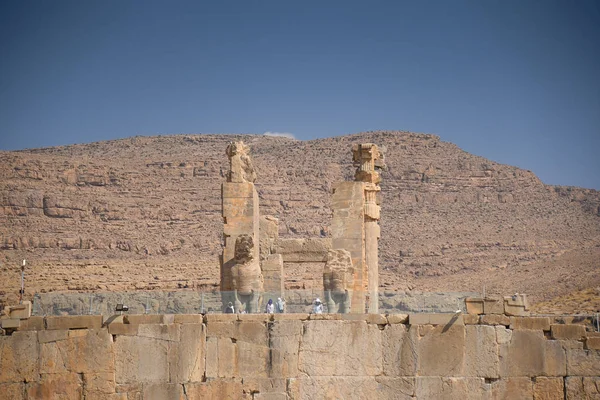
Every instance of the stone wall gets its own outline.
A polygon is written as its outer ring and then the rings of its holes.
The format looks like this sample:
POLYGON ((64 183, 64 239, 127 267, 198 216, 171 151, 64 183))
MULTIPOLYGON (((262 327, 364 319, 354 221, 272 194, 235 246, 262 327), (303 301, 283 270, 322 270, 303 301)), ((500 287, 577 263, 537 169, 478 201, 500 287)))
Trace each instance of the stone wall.
POLYGON ((33 317, 21 321, 19 328, 10 335, 0 336, 0 397, 4 399, 202 399, 206 398, 257 399, 505 399, 573 399, 596 398, 600 397, 600 336, 578 324, 556 324, 546 317, 507 317, 491 322, 478 315, 446 314, 382 315, 376 314, 294 314, 256 315, 197 314, 193 315, 132 315, 107 318, 96 316, 33 317))

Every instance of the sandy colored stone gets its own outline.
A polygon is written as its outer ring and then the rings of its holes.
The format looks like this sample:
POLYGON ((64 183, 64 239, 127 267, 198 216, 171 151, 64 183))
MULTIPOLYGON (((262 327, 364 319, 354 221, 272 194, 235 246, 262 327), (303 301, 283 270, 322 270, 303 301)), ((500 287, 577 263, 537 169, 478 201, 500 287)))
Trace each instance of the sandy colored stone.
POLYGON ((552 340, 546 340, 545 343, 544 371, 544 375, 549 376, 563 376, 567 374, 567 359, 565 350, 560 341, 552 340))
POLYGON ((564 400, 564 381, 562 377, 535 377, 533 384, 533 400, 564 400))
POLYGON ((230 378, 232 379, 207 380, 206 382, 185 384, 185 388, 188 400, 205 399, 216 399, 233 400, 242 399, 242 383, 240 378, 230 378))
POLYGON ((492 325, 500 325, 509 326, 510 324, 510 319, 508 316, 500 314, 486 314, 481 316, 480 321, 481 324, 492 325))
POLYGON ((78 399, 82 398, 83 392, 83 383, 81 375, 76 373, 53 373, 51 374, 42 374, 40 381, 28 386, 27 389, 27 398, 36 399, 78 399))
POLYGON ((37 332, 31 331, 27 331, 21 332, 17 331, 10 336, 0 336, 0 384, 5 383, 13 383, 26 381, 31 382, 39 379, 39 350, 36 344, 37 340, 37 332))
POLYGON ((21 322, 22 321, 18 318, 8 318, 0 320, 0 328, 5 329, 15 330, 20 328, 21 322))
POLYGON ((45 326, 44 317, 40 316, 31 316, 30 318, 23 320, 21 320, 19 330, 24 331, 30 330, 31 331, 37 331, 44 330, 45 326))
POLYGON ((501 298, 491 297, 486 297, 484 300, 484 314, 504 314, 504 308, 503 301, 501 298))
POLYGON ((497 325, 496 327, 495 325, 496 333, 496 339, 498 344, 503 344, 508 343, 511 341, 512 337, 512 330, 506 328, 506 327, 497 325))
POLYGON ((382 333, 383 337, 383 374, 386 376, 411 376, 416 373, 417 365, 417 353, 416 353, 418 337, 418 326, 409 326, 402 324, 393 324, 385 327, 382 333))
POLYGON ((0 395, 1 393, 4 400, 23 400, 24 391, 25 385, 21 382, 17 383, 0 383, 0 395))
POLYGON ((514 317, 510 317, 510 328, 513 329, 541 330, 548 331, 550 330, 550 319, 547 317, 516 317, 512 316, 514 317))
POLYGON ((565 391, 566 393, 565 400, 596 399, 600 399, 600 377, 596 376, 594 377, 565 377, 565 385, 566 383, 565 391))
POLYGON ((330 375, 335 376, 379 375, 382 371, 382 338, 377 325, 367 324, 363 321, 305 321, 304 330, 300 347, 298 364, 300 373, 316 376, 330 375))
POLYGON ((302 338, 303 328, 303 322, 298 320, 291 320, 287 321, 278 321, 269 326, 270 372, 270 376, 282 377, 283 378, 296 377, 298 374, 298 364, 299 348, 298 344, 302 338))
POLYGON ((499 378, 499 351, 497 343, 495 327, 482 325, 472 325, 465 327, 466 334, 465 339, 465 364, 463 374, 468 377, 499 378))
POLYGON ((184 400, 185 398, 182 384, 166 383, 149 383, 143 385, 143 400, 165 400, 167 399, 184 400))
POLYGON ((108 330, 111 335, 125 335, 134 336, 138 334, 139 325, 117 323, 113 323, 108 326, 108 330))
POLYGON ((169 347, 169 382, 174 383, 202 382, 205 371, 205 362, 206 332, 205 325, 201 324, 183 324, 179 326, 180 334, 180 338, 178 342, 172 343, 169 347))
POLYGON ((417 399, 469 399, 476 400, 488 398, 489 394, 489 390, 483 378, 449 377, 441 377, 428 376, 424 377, 415 377, 415 391, 417 399))
POLYGON ((490 399, 495 400, 515 399, 526 400, 533 400, 533 384, 531 379, 526 377, 506 377, 491 383, 491 395, 490 399))
POLYGON ((567 366, 566 373, 570 376, 600 376, 600 351, 595 350, 566 349, 567 366))
POLYGON ((68 338, 69 331, 65 330, 51 330, 47 331, 39 331, 37 337, 40 344, 58 341, 59 340, 64 340, 68 338))
POLYGON ((404 324, 408 323, 409 319, 409 318, 408 314, 389 314, 386 316, 389 324, 404 324))
MULTIPOLYGON (((72 336, 64 339, 56 338, 57 340, 44 343, 40 343, 40 372, 45 373, 65 373, 69 372, 78 373, 90 373, 113 372, 115 367, 115 362, 113 342, 112 336, 108 333, 106 329, 98 330, 86 330, 79 332, 79 336, 72 336)), ((37 333, 40 335, 49 331, 37 333)))
POLYGON ((173 322, 177 324, 199 324, 203 323, 203 315, 201 314, 175 314, 174 316, 174 320, 173 322))
POLYGON ((467 314, 472 314, 476 315, 483 314, 484 312, 484 302, 483 298, 466 298, 465 301, 466 308, 467 312, 467 314))
POLYGON ((117 384, 125 384, 141 382, 168 382, 169 376, 168 353, 169 345, 168 341, 154 338, 131 336, 119 336, 114 343, 114 350, 115 360, 114 364, 117 384))
POLYGON ((475 325, 479 324, 480 318, 480 316, 476 314, 465 314, 467 315, 463 315, 463 320, 465 325, 475 325))
POLYGON ((585 326, 577 324, 552 324, 550 327, 552 337, 555 339, 570 340, 583 340, 586 335, 586 331, 585 326))
POLYGON ((100 398, 104 395, 115 393, 116 391, 115 372, 107 372, 105 373, 87 373, 83 374, 83 378, 84 394, 86 398, 91 397, 89 398, 96 397, 100 398))
POLYGON ((46 317, 46 329, 51 330, 78 329, 100 329, 103 324, 103 316, 99 315, 81 315, 77 316, 50 316, 46 317))
POLYGON ((418 334, 419 336, 417 348, 418 365, 417 374, 421 376, 459 376, 463 373, 465 354, 465 325, 452 325, 448 327, 443 325, 433 326, 424 325, 418 327, 418 334))
POLYGON ((297 378, 290 381, 288 393, 291 399, 296 400, 305 399, 309 400, 328 399, 392 399, 406 400, 411 399, 414 392, 414 384, 412 379, 400 378, 379 378, 359 376, 343 377, 332 376, 334 377, 307 377, 297 378))
POLYGON ((502 361, 500 364, 500 377, 531 377, 544 375, 544 363, 546 344, 546 340, 541 331, 519 330, 514 330, 512 334, 510 342, 500 345, 500 357, 502 361))
POLYGON ((460 313, 419 313, 415 314, 409 314, 409 323, 412 325, 424 325, 428 324, 435 325, 464 325, 463 315, 460 313))
POLYGON ((587 336, 585 341, 585 345, 586 349, 593 350, 600 350, 600 337, 591 337, 587 336))

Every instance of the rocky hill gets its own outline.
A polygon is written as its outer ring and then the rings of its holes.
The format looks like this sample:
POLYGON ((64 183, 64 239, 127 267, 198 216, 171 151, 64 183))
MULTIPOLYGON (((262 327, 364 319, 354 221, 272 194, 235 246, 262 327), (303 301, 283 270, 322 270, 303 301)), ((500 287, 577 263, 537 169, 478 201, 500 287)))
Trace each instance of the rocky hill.
POLYGON ((0 300, 14 300, 18 292, 20 259, 27 258, 26 297, 38 292, 192 288, 213 287, 218 284, 221 245, 220 186, 228 167, 225 149, 229 140, 244 140, 250 146, 258 177, 256 183, 263 213, 279 217, 281 237, 328 237, 331 214, 329 202, 332 185, 353 175, 350 151, 352 143, 373 142, 384 148, 387 168, 382 175, 382 236, 380 244, 380 277, 383 290, 464 291, 507 293, 530 293, 537 302, 600 284, 600 194, 596 190, 545 185, 531 172, 471 155, 433 135, 385 131, 306 141, 259 135, 187 135, 144 137, 77 145, 0 153, 0 300))

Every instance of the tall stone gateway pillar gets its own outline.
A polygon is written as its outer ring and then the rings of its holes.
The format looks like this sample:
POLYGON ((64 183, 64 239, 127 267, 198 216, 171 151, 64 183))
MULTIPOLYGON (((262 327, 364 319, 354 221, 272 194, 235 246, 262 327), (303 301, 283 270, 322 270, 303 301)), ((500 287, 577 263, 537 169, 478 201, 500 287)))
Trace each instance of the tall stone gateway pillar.
POLYGON ((224 221, 224 241, 221 259, 221 289, 224 309, 230 301, 234 305, 237 313, 241 308, 249 312, 254 312, 258 311, 259 298, 263 290, 263 278, 259 262, 259 199, 254 184, 256 176, 249 154, 249 147, 240 142, 231 142, 225 150, 230 162, 230 169, 227 175, 227 181, 222 184, 222 214, 224 221))
POLYGON ((378 313, 378 241, 380 237, 379 221, 380 217, 380 207, 378 203, 378 193, 381 189, 378 185, 381 180, 379 173, 375 169, 375 165, 382 157, 377 146, 371 143, 354 145, 352 149, 353 161, 358 164, 354 182, 343 182, 335 185, 332 200, 333 215, 332 224, 332 249, 345 249, 350 252, 354 271, 354 277, 350 312, 363 313, 366 306, 369 313, 378 313))

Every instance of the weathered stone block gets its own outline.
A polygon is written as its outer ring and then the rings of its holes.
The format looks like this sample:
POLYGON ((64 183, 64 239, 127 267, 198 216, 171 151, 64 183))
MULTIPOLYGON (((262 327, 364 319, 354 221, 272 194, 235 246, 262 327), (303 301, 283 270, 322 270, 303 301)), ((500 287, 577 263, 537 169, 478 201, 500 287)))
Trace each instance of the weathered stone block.
POLYGON ((237 378, 232 378, 228 379, 210 380, 206 382, 184 384, 188 399, 243 399, 242 394, 243 392, 241 379, 237 378))
POLYGON ((417 399, 463 399, 476 400, 488 398, 490 391, 483 378, 453 377, 441 377, 428 376, 424 377, 415 377, 415 393, 417 399))
POLYGON ((232 322, 237 320, 239 315, 235 314, 227 314, 215 313, 213 314, 208 314, 204 315, 204 322, 208 324, 212 323, 213 322, 232 322))
POLYGON ((409 314, 409 323, 412 325, 425 325, 429 324, 434 325, 464 325, 463 315, 459 313, 420 313, 416 314, 409 314))
POLYGON ((78 399, 83 398, 83 383, 81 375, 76 373, 54 373, 50 374, 43 374, 40 381, 34 383, 27 388, 27 398, 36 399, 78 399))
POLYGON ((479 324, 480 319, 480 315, 474 314, 465 314, 467 315, 463 315, 464 324, 467 325, 475 325, 479 324))
POLYGON ((502 299, 498 297, 499 298, 486 297, 484 300, 484 314, 504 314, 504 304, 502 299))
POLYGON ((29 318, 21 321, 20 325, 19 330, 24 331, 37 331, 44 330, 45 328, 44 317, 40 316, 33 316, 29 318))
POLYGON ((586 333, 585 326, 581 325, 573 324, 552 324, 550 328, 551 332, 552 338, 556 339, 567 340, 584 340, 586 333))
POLYGON ((203 323, 203 315, 201 314, 175 314, 173 317, 173 322, 177 324, 199 324, 203 323))
POLYGON ((541 331, 519 330, 512 331, 511 342, 500 345, 500 357, 502 361, 500 365, 500 375, 503 377, 531 377, 544 375, 544 363, 546 346, 545 345, 546 340, 541 331))
POLYGON ((276 313, 271 317, 273 317, 273 321, 278 321, 295 320, 304 321, 309 320, 310 316, 310 314, 306 313, 286 313, 280 314, 276 313))
POLYGON ((553 340, 546 340, 545 343, 544 374, 544 375, 549 376, 562 376, 566 375, 566 355, 565 350, 559 341, 553 340))
POLYGON ((31 317, 32 305, 31 301, 23 301, 22 304, 5 306, 4 311, 8 318, 19 319, 26 319, 31 317))
POLYGON ((600 351, 593 350, 566 349, 567 359, 567 375, 572 376, 600 376, 600 351))
POLYGON ((49 331, 38 331, 38 342, 41 344, 53 342, 61 340, 67 340, 69 331, 67 330, 51 330, 49 331))
POLYGON ((114 372, 108 372, 104 373, 89 373, 83 374, 83 379, 84 395, 85 399, 90 398, 105 398, 109 395, 115 393, 115 376, 114 372))
POLYGON ((508 316, 500 314, 486 314, 482 316, 481 316, 480 320, 481 324, 490 325, 498 325, 509 326, 510 324, 510 319, 508 316))
POLYGON ((533 396, 534 400, 564 400, 564 382, 562 377, 535 377, 533 384, 533 396))
POLYGON ((465 346, 465 362, 464 375, 470 377, 476 377, 495 378, 499 377, 499 352, 496 337, 496 330, 493 326, 477 325, 465 326, 466 331, 465 346))
POLYGON ((508 377, 499 380, 491 384, 491 399, 496 400, 512 399, 527 400, 534 400, 533 393, 533 384, 531 379, 526 377, 508 377))
POLYGON ((600 350, 600 337, 586 337, 585 345, 586 349, 593 350, 600 350))
POLYGON ((143 385, 143 394, 142 398, 145 400, 154 400, 177 399, 185 399, 183 391, 183 387, 181 384, 177 384, 167 383, 162 382, 160 383, 152 383, 143 385))
POLYGON ((46 336, 45 340, 50 340, 45 343, 40 343, 40 372, 45 373, 65 373, 69 372, 78 373, 91 373, 114 372, 114 353, 112 336, 105 329, 99 330, 87 330, 78 332, 79 336, 69 336, 65 339, 61 339, 62 335, 56 335, 55 340, 51 340, 48 331, 43 331, 37 333, 40 338, 46 336))
POLYGON ((600 377, 565 377, 565 400, 600 399, 600 377))
POLYGON ((138 325, 138 331, 137 336, 142 337, 165 340, 168 341, 179 341, 180 325, 176 324, 161 324, 153 325, 147 324, 138 325))
POLYGON ((304 325, 304 332, 300 348, 298 365, 300 373, 304 373, 313 376, 342 376, 375 375, 381 374, 382 368, 382 338, 376 325, 367 324, 363 321, 306 321, 304 325), (358 364, 355 360, 362 360, 358 364))
POLYGON ((466 308, 467 310, 467 314, 474 314, 476 315, 485 313, 484 312, 484 300, 481 298, 466 298, 465 301, 466 308))
POLYGON ((294 379, 290 379, 288 392, 291 399, 390 399, 404 400, 413 399, 414 387, 414 381, 410 378, 386 378, 382 377, 378 378, 367 376, 362 376, 340 377, 336 376, 328 377, 312 377, 311 376, 294 379))
POLYGON ((550 319, 547 317, 516 317, 512 316, 514 317, 510 317, 510 328, 513 329, 539 330, 548 331, 550 330, 550 319))
POLYGON ((504 300, 504 312, 506 315, 517 316, 529 316, 529 304, 528 300, 527 295, 523 294, 516 294, 511 296, 505 296, 503 300, 504 300))
POLYGON ((131 314, 129 315, 123 315, 123 323, 128 324, 136 325, 145 324, 165 324, 172 323, 174 319, 174 315, 152 314, 131 314))
POLYGON ((108 326, 108 330, 111 335, 123 335, 134 336, 138 334, 138 329, 139 325, 135 324, 112 323, 108 326))
POLYGON ((23 400, 24 396, 25 384, 22 382, 18 383, 3 383, 5 384, 0 383, 0 393, 3 400, 23 400))
POLYGON ((498 344, 503 344, 508 343, 511 341, 512 337, 512 330, 505 328, 507 327, 501 326, 495 326, 496 332, 496 339, 498 344))
POLYGON ((0 383, 32 382, 39 379, 39 350, 36 344, 37 332, 29 331, 20 332, 18 331, 9 336, 0 336, 0 383))
POLYGON ((409 315, 407 314, 389 314, 388 313, 387 318, 389 324, 407 324, 409 320, 409 315))
POLYGON ((464 364, 465 332, 465 325, 447 325, 433 326, 423 325, 418 327, 419 337, 417 349, 417 374, 421 376, 460 376, 463 370, 464 364))
POLYGON ((303 329, 303 325, 302 321, 296 320, 290 320, 288 321, 281 321, 274 323, 269 326, 269 348, 271 352, 270 360, 271 368, 271 376, 286 378, 298 376, 298 367, 299 345, 302 338, 303 329))
POLYGON ((3 329, 19 329, 21 324, 21 320, 18 318, 8 318, 0 320, 0 327, 3 329))
POLYGON ((79 316, 52 316, 46 317, 46 329, 51 330, 78 329, 101 329, 103 324, 103 315, 81 315, 79 316))
POLYGON ((417 353, 418 331, 418 326, 409 326, 402 324, 393 324, 385 327, 382 334, 383 357, 383 373, 387 376, 411 376, 415 374, 417 369, 417 353))
POLYGON ((168 382, 169 376, 168 353, 169 341, 153 338, 133 336, 119 336, 114 345, 116 380, 117 384, 124 384, 152 382, 168 382))
POLYGON ((178 342, 172 343, 169 347, 169 378, 171 383, 202 382, 205 370, 205 356, 204 351, 206 344, 206 330, 204 324, 183 324, 179 325, 180 333, 178 342))

